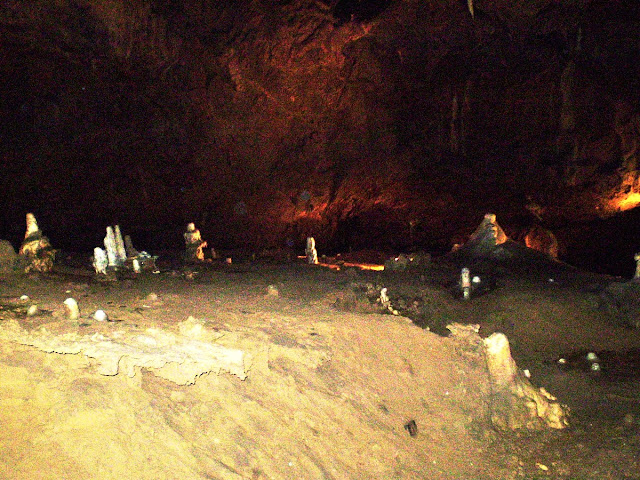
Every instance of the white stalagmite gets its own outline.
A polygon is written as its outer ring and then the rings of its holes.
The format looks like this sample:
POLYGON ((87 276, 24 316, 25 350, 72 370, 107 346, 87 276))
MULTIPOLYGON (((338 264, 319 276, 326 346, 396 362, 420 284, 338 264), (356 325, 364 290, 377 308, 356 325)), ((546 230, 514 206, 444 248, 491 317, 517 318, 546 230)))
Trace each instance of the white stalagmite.
POLYGON ((26 228, 25 239, 31 235, 36 234, 39 230, 39 229, 36 218, 35 217, 32 213, 27 213, 26 216, 26 228))
POLYGON ((108 261, 108 266, 117 266, 117 257, 116 244, 114 232, 112 227, 108 226, 106 229, 106 236, 104 239, 104 243, 107 255, 108 261))
POLYGON ((463 293, 463 297, 466 301, 470 298, 471 284, 471 280, 470 271, 468 268, 464 268, 461 270, 460 283, 460 287, 463 293))
POLYGON ((305 253, 307 258, 307 262, 310 264, 318 264, 318 258, 317 251, 315 247, 315 240, 312 236, 307 238, 305 253))
POLYGON ((114 235, 116 251, 117 264, 120 266, 124 265, 126 262, 127 256, 123 239, 120 229, 119 225, 115 225, 114 230, 114 235))
POLYGON ((93 262, 93 266, 97 274, 106 274, 106 270, 109 264, 108 257, 107 259, 107 254, 104 250, 99 247, 94 248, 93 262))

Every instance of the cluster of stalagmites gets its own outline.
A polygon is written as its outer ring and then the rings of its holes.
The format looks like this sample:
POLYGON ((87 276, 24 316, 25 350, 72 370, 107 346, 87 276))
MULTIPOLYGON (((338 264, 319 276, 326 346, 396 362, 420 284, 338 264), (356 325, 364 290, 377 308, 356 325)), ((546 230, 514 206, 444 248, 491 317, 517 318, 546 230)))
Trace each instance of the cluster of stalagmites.
POLYGON ((132 271, 137 274, 144 270, 156 271, 155 261, 158 256, 152 256, 144 251, 140 252, 134 248, 130 235, 126 235, 123 240, 119 225, 107 226, 104 241, 105 250, 99 247, 94 248, 93 265, 97 275, 101 278, 115 279, 115 272, 120 269, 127 269, 132 271))
MULTIPOLYGON (((92 265, 99 278, 108 278, 115 279, 115 273, 119 270, 130 270, 137 274, 143 271, 157 271, 155 262, 158 257, 136 249, 129 235, 122 236, 119 225, 106 227, 106 235, 104 239, 104 248, 98 247, 94 248, 92 259, 92 265)), ((11 243, 5 240, 0 240, 0 270, 17 270, 27 273, 34 272, 49 273, 53 268, 57 252, 52 246, 48 238, 44 236, 38 225, 36 218, 32 213, 27 213, 26 218, 26 231, 24 239, 17 255, 11 243)), ((205 261, 205 249, 208 243, 202 239, 200 232, 193 223, 189 223, 184 234, 185 247, 184 258, 187 263, 196 263, 205 261)), ((211 248, 211 258, 218 258, 215 250, 211 248)))

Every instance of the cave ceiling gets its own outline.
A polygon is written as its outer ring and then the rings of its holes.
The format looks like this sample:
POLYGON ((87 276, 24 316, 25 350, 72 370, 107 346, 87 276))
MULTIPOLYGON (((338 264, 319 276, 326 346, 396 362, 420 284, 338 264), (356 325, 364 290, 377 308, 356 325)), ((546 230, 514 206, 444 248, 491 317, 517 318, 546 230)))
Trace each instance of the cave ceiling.
POLYGON ((35 210, 70 245, 86 232, 102 232, 105 225, 119 221, 131 230, 160 230, 194 221, 219 244, 279 243, 313 234, 338 249, 372 246, 407 248, 413 243, 446 248, 455 237, 470 231, 488 210, 496 213, 508 232, 540 223, 551 229, 620 215, 640 204, 637 162, 640 133, 640 8, 637 1, 553 0, 331 0, 214 1, 200 0, 7 0, 0 4, 0 161, 3 169, 2 228, 6 236, 18 235, 26 211, 35 210))

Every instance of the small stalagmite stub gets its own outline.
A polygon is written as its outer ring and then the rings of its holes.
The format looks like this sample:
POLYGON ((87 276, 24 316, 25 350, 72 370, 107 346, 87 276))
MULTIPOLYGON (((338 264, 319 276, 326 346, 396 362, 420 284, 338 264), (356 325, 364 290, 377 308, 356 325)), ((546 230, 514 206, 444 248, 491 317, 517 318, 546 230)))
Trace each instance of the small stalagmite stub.
POLYGON ((79 307, 76 300, 70 297, 63 302, 66 317, 70 320, 77 320, 80 316, 80 312, 79 307))

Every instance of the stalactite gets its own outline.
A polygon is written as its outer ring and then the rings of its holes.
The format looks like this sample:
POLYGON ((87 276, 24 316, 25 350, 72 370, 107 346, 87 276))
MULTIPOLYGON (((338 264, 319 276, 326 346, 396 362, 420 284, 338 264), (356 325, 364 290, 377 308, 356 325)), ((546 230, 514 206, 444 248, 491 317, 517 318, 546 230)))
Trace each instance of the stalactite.
POLYGON ((474 19, 475 17, 474 7, 473 0, 467 0, 467 4, 469 12, 472 18, 474 19))

